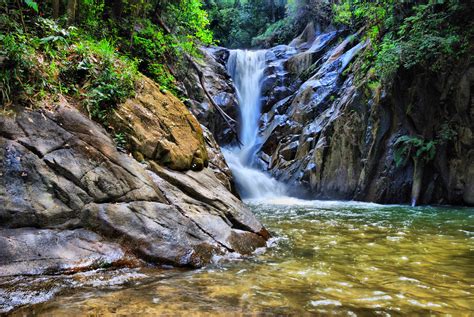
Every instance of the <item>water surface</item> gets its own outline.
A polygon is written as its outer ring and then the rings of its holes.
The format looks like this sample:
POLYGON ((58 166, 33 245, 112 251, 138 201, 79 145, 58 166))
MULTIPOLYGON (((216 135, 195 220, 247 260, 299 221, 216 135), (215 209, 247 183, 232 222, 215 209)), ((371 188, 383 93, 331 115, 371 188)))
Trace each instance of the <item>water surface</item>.
POLYGON ((27 290, 37 286, 38 294, 55 296, 48 302, 26 307, 15 312, 19 315, 29 311, 41 315, 101 315, 116 314, 147 315, 168 314, 172 315, 207 314, 226 315, 251 314, 255 315, 274 314, 328 314, 348 316, 393 315, 433 315, 474 316, 474 210, 467 208, 387 206, 364 203, 305 201, 283 199, 264 202, 252 201, 249 205, 275 237, 266 251, 260 250, 249 258, 235 257, 199 270, 128 269, 115 271, 97 271, 72 276, 44 277, 44 281, 16 279, 17 297, 21 295, 21 283, 29 283, 23 287, 24 295, 34 296, 27 290))

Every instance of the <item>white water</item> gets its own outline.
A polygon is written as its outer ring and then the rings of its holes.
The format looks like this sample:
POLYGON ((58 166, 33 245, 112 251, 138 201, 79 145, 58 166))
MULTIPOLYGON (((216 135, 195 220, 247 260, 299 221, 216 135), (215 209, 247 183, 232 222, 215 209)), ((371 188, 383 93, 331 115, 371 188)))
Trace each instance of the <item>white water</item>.
POLYGON ((284 186, 263 172, 257 169, 252 166, 255 161, 256 148, 259 144, 258 129, 259 131, 259 120, 261 113, 261 87, 265 66, 265 57, 266 51, 262 50, 255 51, 241 50, 232 50, 229 57, 227 69, 233 80, 236 88, 240 109, 240 131, 239 136, 242 146, 223 150, 224 155, 232 171, 239 190, 243 198, 253 198, 276 197, 285 195, 285 190, 284 186))

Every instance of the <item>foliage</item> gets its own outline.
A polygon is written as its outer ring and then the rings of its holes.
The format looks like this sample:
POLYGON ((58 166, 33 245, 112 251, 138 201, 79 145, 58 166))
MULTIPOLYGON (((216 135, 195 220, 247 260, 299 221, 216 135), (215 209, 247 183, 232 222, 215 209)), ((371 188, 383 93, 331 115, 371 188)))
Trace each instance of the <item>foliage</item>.
POLYGON ((126 134, 122 132, 119 132, 114 134, 114 138, 113 138, 115 143, 117 147, 117 148, 121 149, 125 149, 127 144, 127 139, 126 134))
POLYGON ((394 160, 397 167, 405 165, 409 157, 418 160, 423 160, 424 162, 428 162, 434 159, 436 152, 436 147, 444 144, 455 139, 457 135, 457 133, 449 123, 443 123, 440 127, 435 139, 427 140, 417 136, 402 135, 394 142, 394 160))
POLYGON ((444 71, 467 51, 469 34, 469 27, 472 23, 469 17, 467 5, 458 0, 436 1, 421 1, 413 3, 408 3, 391 0, 372 1, 366 0, 344 0, 333 6, 334 19, 337 23, 344 24, 356 29, 365 27, 365 36, 371 40, 370 49, 366 50, 363 57, 365 60, 360 72, 366 72, 373 66, 378 77, 385 83, 390 82, 401 67, 408 69, 419 67, 435 72, 444 71))
POLYGON ((422 160, 426 162, 433 160, 436 150, 437 141, 433 140, 426 140, 422 138, 415 136, 403 135, 396 140, 394 144, 395 149, 394 152, 394 160, 397 167, 405 165, 407 161, 410 157, 417 160, 422 160))
POLYGON ((0 52, 3 57, 0 61, 1 86, 0 91, 3 104, 14 102, 32 101, 44 97, 46 93, 71 95, 82 100, 93 117, 105 121, 107 111, 125 98, 133 93, 133 82, 138 70, 149 76, 164 88, 174 92, 175 80, 169 65, 178 68, 184 54, 199 56, 198 46, 214 44, 212 32, 208 29, 209 23, 207 12, 203 9, 201 0, 187 0, 171 2, 159 0, 76 0, 77 6, 72 19, 66 7, 72 0, 44 2, 25 0, 18 2, 0 0, 2 6, 0 10, 0 52), (59 4, 58 19, 54 20, 50 19, 53 15, 53 3, 59 4), (168 33, 168 26, 173 34, 168 33))
POLYGON ((133 34, 132 45, 130 52, 132 56, 136 57, 140 61, 138 66, 139 70, 156 81, 162 86, 167 89, 173 90, 175 79, 170 73, 167 67, 162 63, 167 60, 167 56, 180 56, 180 51, 177 45, 169 45, 173 40, 170 35, 166 35, 161 28, 147 20, 143 20, 139 30, 133 34))
POLYGON ((393 39, 392 34, 387 34, 383 39, 378 49, 377 56, 375 59, 374 68, 377 75, 385 81, 393 79, 400 66, 401 48, 398 41, 393 39))
POLYGON ((207 45, 213 44, 213 39, 212 32, 207 29, 209 23, 207 11, 202 10, 202 3, 198 0, 181 0, 176 3, 171 2, 168 6, 168 9, 173 18, 170 22, 171 22, 177 35, 181 35, 182 41, 190 43, 194 46, 195 42, 190 40, 196 39, 201 43, 207 45))
POLYGON ((293 29, 288 26, 292 23, 292 19, 290 17, 287 17, 269 25, 264 32, 252 38, 251 42, 252 46, 257 46, 264 43, 269 42, 269 46, 275 43, 283 43, 295 35, 293 29))
POLYGON ((367 27, 369 33, 371 38, 376 38, 382 28, 388 28, 393 24, 394 12, 396 1, 394 0, 381 0, 377 1, 361 0, 344 0, 339 3, 333 5, 334 16, 334 20, 336 23, 349 25, 349 26, 358 28, 363 26, 367 27))
POLYGON ((455 17, 463 7, 455 1, 449 1, 442 11, 434 4, 418 5, 413 8, 414 14, 406 18, 398 30, 398 35, 400 39, 401 57, 401 61, 406 69, 419 65, 434 71, 442 71, 466 51, 468 43, 467 39, 463 38, 463 33, 460 26, 454 23, 450 23, 452 17, 455 17))
POLYGON ((30 104, 44 97, 48 92, 52 95, 62 94, 81 99, 92 117, 100 121, 104 121, 109 110, 129 96, 133 94, 135 77, 137 73, 136 63, 118 54, 114 46, 110 41, 105 39, 98 41, 81 36, 74 27, 62 28, 52 20, 37 17, 35 27, 35 32, 27 34, 20 31, 12 32, 7 35, 0 35, 1 54, 5 59, 0 70, 2 75, 1 98, 4 105, 14 101, 18 103, 26 102, 30 104))
POLYGON ((36 12, 38 13, 39 11, 37 2, 36 2, 32 0, 24 0, 24 2, 28 7, 32 9, 36 12))
POLYGON ((117 55, 114 46, 107 40, 103 40, 96 42, 83 41, 71 47, 72 62, 67 62, 65 70, 66 74, 71 75, 71 70, 75 82, 81 84, 83 89, 88 89, 82 94, 90 116, 101 121, 105 122, 108 114, 111 109, 133 94, 135 78, 137 73, 137 67, 135 62, 117 55))
MULTIPOLYGON (((233 48, 238 47, 251 47, 253 39, 264 32, 268 35, 272 34, 282 23, 271 26, 285 17, 287 0, 250 0, 246 1, 212 0, 205 1, 205 7, 209 14, 211 23, 210 25, 215 34, 217 39, 221 45, 233 48), (273 29, 266 32, 268 28, 273 29)), ((262 34, 259 38, 263 38, 262 34)))
POLYGON ((33 48, 27 44, 27 39, 24 34, 16 33, 12 33, 10 34, 0 34, 0 54, 4 59, 1 64, 0 70, 1 84, 0 88, 1 92, 1 98, 0 100, 3 106, 10 103, 13 101, 13 97, 24 90, 31 90, 30 88, 33 82, 35 82, 38 77, 34 70, 34 63, 32 56, 33 48))

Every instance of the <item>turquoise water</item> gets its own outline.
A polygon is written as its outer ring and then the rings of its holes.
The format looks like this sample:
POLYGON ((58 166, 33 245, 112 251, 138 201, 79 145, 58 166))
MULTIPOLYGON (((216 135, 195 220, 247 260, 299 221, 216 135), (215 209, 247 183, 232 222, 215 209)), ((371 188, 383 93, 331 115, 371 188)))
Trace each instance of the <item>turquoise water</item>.
POLYGON ((69 276, 45 277, 43 281, 33 280, 18 280, 19 294, 35 287, 38 294, 50 294, 49 301, 17 310, 15 314, 33 313, 40 315, 104 315, 122 314, 143 315, 221 315, 328 314, 345 316, 396 315, 431 315, 474 316, 474 212, 473 208, 387 206, 363 203, 324 201, 309 202, 291 199, 282 199, 264 202, 252 201, 248 204, 274 236, 266 250, 258 250, 253 256, 245 258, 237 256, 225 259, 200 270, 152 269, 128 269, 112 271, 97 271, 69 276))

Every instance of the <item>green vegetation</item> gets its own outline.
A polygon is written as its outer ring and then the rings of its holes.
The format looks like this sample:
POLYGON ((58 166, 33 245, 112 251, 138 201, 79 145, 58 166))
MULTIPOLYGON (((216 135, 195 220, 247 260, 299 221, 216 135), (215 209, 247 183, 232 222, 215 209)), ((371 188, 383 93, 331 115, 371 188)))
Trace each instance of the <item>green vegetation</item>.
POLYGON ((391 0, 376 1, 360 0, 345 0, 332 6, 335 14, 334 19, 337 23, 347 25, 353 29, 365 28, 364 36, 370 39, 371 43, 370 48, 364 52, 364 62, 361 69, 363 75, 373 68, 377 77, 385 83, 389 82, 401 67, 408 70, 416 67, 436 72, 446 71, 450 65, 466 53, 472 33, 472 22, 470 16, 468 4, 457 0, 437 1, 419 1, 415 3, 407 3, 391 0))
POLYGON ((440 128, 435 139, 425 139, 418 136, 402 135, 394 143, 395 152, 394 150, 394 161, 397 167, 405 165, 410 157, 411 158, 416 161, 417 160, 428 162, 434 159, 436 152, 436 147, 451 141, 457 137, 457 133, 449 123, 443 123, 440 128))
POLYGON ((185 0, 177 2, 160 1, 104 0, 55 0, 43 2, 29 0, 21 1, 0 0, 0 50, 1 100, 4 110, 11 104, 32 105, 49 96, 55 98, 64 97, 79 101, 91 117, 106 124, 108 112, 125 99, 134 94, 136 77, 139 71, 152 78, 165 89, 178 93, 175 89, 176 80, 173 72, 179 71, 184 55, 199 56, 198 46, 213 44, 213 36, 208 27, 209 22, 200 0, 185 0))
POLYGON ((232 0, 207 0, 204 5, 208 11, 211 22, 211 27, 220 45, 231 47, 250 47, 252 44, 252 39, 265 30, 267 25, 282 18, 285 10, 285 1, 265 0, 250 0, 246 1, 232 0))
POLYGON ((403 135, 397 138, 394 144, 393 160, 395 163, 396 167, 404 166, 410 158, 413 160, 413 174, 412 191, 411 195, 412 199, 412 205, 416 205, 421 191, 425 164, 429 163, 435 158, 437 147, 453 140, 457 135, 454 129, 450 125, 448 122, 441 125, 441 126, 435 139, 425 139, 419 136, 403 135))
POLYGON ((205 8, 209 13, 210 25, 220 45, 233 48, 246 48, 259 46, 263 46, 267 47, 288 42, 298 34, 308 22, 316 18, 324 24, 329 23, 330 14, 330 6, 328 1, 320 0, 249 0, 245 1, 235 0, 205 0, 205 8))
POLYGON ((433 160, 436 152, 436 146, 437 142, 433 140, 426 140, 422 138, 415 136, 403 135, 396 140, 394 144, 395 148, 394 155, 394 159, 396 166, 401 166, 405 165, 407 161, 410 157, 416 160, 421 160, 427 162, 433 160))

